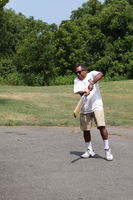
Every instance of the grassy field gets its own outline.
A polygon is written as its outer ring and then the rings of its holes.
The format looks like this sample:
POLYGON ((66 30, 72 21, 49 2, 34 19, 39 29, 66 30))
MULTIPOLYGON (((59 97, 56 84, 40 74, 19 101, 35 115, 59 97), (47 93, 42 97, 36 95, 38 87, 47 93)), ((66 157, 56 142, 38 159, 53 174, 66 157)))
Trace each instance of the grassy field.
MULTIPOLYGON (((0 125, 27 125, 50 126, 79 126, 79 116, 75 119, 73 116, 73 112, 81 96, 73 94, 73 85, 63 86, 32 87, 24 86, 6 86, 0 85, 0 125)), ((127 80, 129 81, 109 82, 102 82, 99 84, 101 93, 103 99, 106 124, 113 126, 118 126, 133 127, 133 80, 127 80)))

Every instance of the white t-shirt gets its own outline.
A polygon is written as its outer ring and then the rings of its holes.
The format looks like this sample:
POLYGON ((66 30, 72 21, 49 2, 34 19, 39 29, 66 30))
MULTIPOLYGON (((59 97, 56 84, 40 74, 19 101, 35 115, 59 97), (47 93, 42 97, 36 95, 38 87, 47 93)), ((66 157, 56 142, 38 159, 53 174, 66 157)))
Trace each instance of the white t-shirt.
MULTIPOLYGON (((93 89, 88 96, 84 98, 84 100, 82 104, 81 111, 82 114, 85 114, 94 112, 94 110, 103 110, 103 104, 102 99, 99 88, 98 82, 93 85, 93 89)), ((96 71, 91 71, 91 72, 87 74, 85 78, 82 80, 81 80, 77 77, 76 79, 75 77, 74 84, 74 93, 78 93, 80 91, 86 92, 88 89, 88 87, 90 83, 90 81, 93 81, 94 77, 100 72, 96 71)))

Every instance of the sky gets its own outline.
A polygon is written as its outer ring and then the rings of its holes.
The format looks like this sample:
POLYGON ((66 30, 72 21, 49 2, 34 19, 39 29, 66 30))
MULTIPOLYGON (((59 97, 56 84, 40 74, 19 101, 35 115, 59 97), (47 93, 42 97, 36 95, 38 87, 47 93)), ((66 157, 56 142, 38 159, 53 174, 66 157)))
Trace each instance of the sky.
MULTIPOLYGON (((33 16, 35 20, 41 20, 49 24, 56 23, 54 24, 60 25, 61 21, 70 19, 71 12, 78 9, 78 7, 82 7, 82 4, 87 2, 87 0, 9 0, 9 3, 6 4, 5 8, 9 9, 10 8, 15 11, 16 15, 17 14, 20 12, 28 18, 31 16, 33 16)), ((105 1, 103 0, 98 0, 102 3, 105 1)))

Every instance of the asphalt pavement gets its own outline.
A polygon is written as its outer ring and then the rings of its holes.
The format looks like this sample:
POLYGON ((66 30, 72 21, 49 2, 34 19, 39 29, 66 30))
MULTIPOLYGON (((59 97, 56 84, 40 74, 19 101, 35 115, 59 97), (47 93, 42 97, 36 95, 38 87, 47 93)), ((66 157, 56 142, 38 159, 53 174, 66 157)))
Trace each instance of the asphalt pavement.
POLYGON ((114 157, 113 161, 105 161, 104 145, 99 132, 96 128, 92 128, 92 145, 96 154, 95 158, 83 159, 79 157, 86 149, 82 133, 78 127, 12 127, 7 126, 5 127, 1 126, 0 129, 0 200, 128 200, 133 200, 133 157, 132 153, 133 149, 133 128, 106 127, 109 133, 109 143, 114 157))

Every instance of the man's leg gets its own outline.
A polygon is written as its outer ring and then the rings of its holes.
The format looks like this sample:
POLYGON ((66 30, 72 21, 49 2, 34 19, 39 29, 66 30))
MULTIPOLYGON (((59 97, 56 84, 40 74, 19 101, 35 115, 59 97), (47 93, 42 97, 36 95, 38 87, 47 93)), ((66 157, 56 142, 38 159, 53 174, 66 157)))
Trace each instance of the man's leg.
POLYGON ((83 131, 84 137, 85 142, 87 147, 87 151, 82 155, 81 156, 82 158, 86 158, 93 157, 95 154, 93 150, 92 149, 91 139, 91 135, 90 131, 83 131))
POLYGON ((90 131, 83 131, 84 137, 85 142, 87 147, 87 150, 93 151, 92 148, 91 139, 91 135, 90 131))
POLYGON ((111 151, 109 147, 108 134, 107 130, 105 126, 104 112, 101 110, 96 110, 98 111, 94 111, 94 118, 97 126, 100 131, 102 138, 104 142, 105 155, 107 160, 113 160, 113 154, 112 156, 111 151))
POLYGON ((104 142, 104 144, 105 150, 109 150, 109 143, 108 138, 108 134, 107 130, 105 126, 102 126, 98 128, 100 130, 101 136, 104 142))
POLYGON ((102 138, 104 142, 104 147, 105 151, 106 159, 111 161, 112 159, 113 161, 113 154, 112 156, 111 151, 109 147, 108 134, 107 130, 105 126, 102 126, 98 128, 100 131, 102 138))
POLYGON ((83 132, 84 140, 86 144, 87 148, 87 151, 82 155, 80 156, 83 158, 89 158, 91 155, 91 157, 95 155, 95 154, 92 149, 91 139, 91 135, 90 130, 91 130, 92 118, 91 114, 82 115, 81 113, 80 118, 80 127, 83 132))
POLYGON ((102 127, 99 127, 100 132, 103 140, 107 140, 108 138, 108 134, 107 130, 105 126, 100 126, 102 127))
POLYGON ((105 125, 104 113, 103 110, 97 110, 95 111, 94 112, 94 119, 98 129, 99 129, 103 140, 104 141, 105 149, 109 149, 108 137, 108 133, 106 128, 105 125))
POLYGON ((84 139, 86 143, 91 141, 91 136, 90 131, 83 131, 84 135, 84 139))

